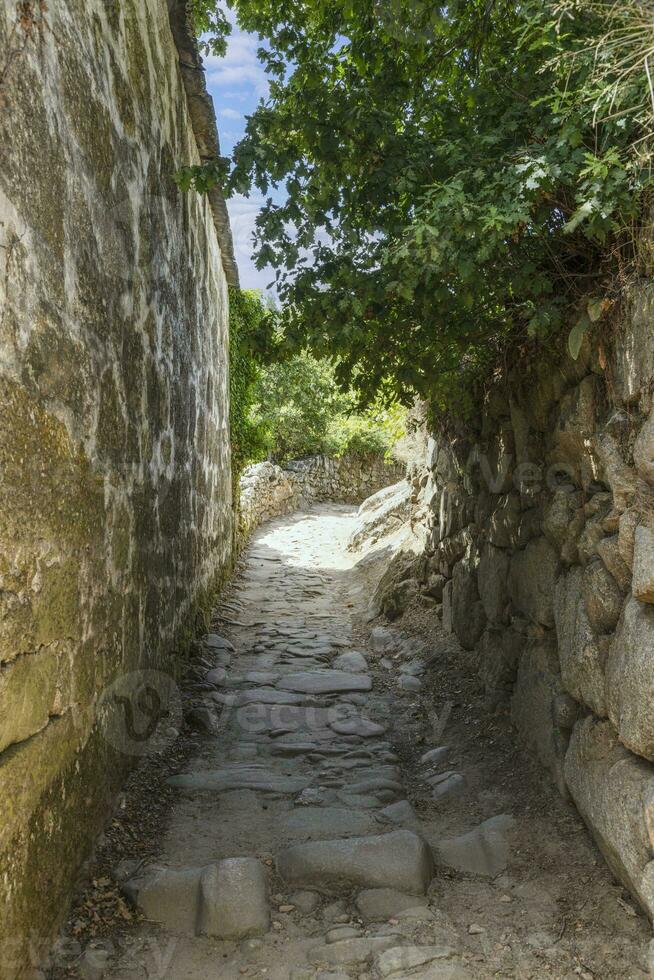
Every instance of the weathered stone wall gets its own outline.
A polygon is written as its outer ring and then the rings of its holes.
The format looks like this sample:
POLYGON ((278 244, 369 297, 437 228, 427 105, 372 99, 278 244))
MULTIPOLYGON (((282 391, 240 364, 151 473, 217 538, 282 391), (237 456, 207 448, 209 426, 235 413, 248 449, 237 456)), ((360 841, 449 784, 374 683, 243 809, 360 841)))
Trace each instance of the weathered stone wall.
POLYGON ((242 475, 240 489, 240 536, 243 541, 260 524, 275 517, 290 513, 305 504, 317 501, 331 501, 349 503, 359 503, 377 491, 395 482, 404 475, 405 467, 397 463, 387 462, 380 456, 347 456, 336 458, 320 455, 290 462, 283 468, 267 461, 248 467, 242 475))
POLYGON ((424 458, 411 471, 415 504, 426 527, 427 546, 413 573, 423 594, 439 605, 444 623, 467 649, 475 650, 490 706, 508 709, 521 738, 548 769, 562 793, 573 798, 613 870, 654 917, 654 401, 654 288, 645 282, 634 291, 615 336, 613 348, 587 342, 577 362, 567 359, 555 366, 543 362, 503 377, 487 395, 478 431, 429 438, 424 458))
POLYGON ((15 0, 0 1, 0 637, 0 978, 26 976, 29 956, 37 957, 66 911, 72 881, 101 824, 111 798, 139 747, 127 743, 122 708, 105 696, 117 678, 128 695, 140 678, 130 673, 146 666, 174 672, 176 658, 229 564, 232 535, 227 364, 227 299, 228 235, 205 199, 178 193, 171 176, 180 165, 199 158, 166 0, 50 0, 47 11, 21 3, 22 12, 35 11, 35 30, 18 21, 15 0))

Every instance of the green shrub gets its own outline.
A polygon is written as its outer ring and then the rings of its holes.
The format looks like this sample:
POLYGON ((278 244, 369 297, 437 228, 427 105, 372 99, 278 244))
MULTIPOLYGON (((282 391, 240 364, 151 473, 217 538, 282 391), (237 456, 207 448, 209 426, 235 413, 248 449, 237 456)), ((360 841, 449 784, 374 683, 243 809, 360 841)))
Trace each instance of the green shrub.
POLYGON ((230 418, 233 483, 237 484, 243 469, 250 463, 265 456, 266 448, 263 430, 251 413, 257 384, 261 374, 261 353, 272 330, 272 318, 258 291, 243 291, 230 287, 230 418))
POLYGON ((330 421, 325 441, 325 451, 330 455, 338 457, 350 454, 363 456, 370 455, 391 456, 393 446, 405 433, 406 409, 395 403, 390 409, 384 410, 378 407, 373 407, 361 413, 346 414, 342 413, 336 416, 330 421))
POLYGON ((318 453, 341 456, 347 453, 384 455, 389 453, 393 444, 404 432, 405 410, 397 404, 385 409, 377 404, 368 409, 356 411, 355 396, 340 389, 336 380, 336 369, 330 361, 316 358, 305 352, 288 359, 261 369, 254 386, 250 422, 259 434, 267 455, 278 462, 318 453))

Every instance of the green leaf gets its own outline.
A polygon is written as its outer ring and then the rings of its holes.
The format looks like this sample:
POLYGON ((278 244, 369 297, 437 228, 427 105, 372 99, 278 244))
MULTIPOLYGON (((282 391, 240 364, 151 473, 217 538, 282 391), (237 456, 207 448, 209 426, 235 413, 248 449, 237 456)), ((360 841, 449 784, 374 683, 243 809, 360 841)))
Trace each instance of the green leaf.
POLYGON ((590 325, 590 321, 587 315, 583 314, 579 320, 570 331, 568 339, 568 347, 570 354, 575 361, 578 359, 582 347, 585 334, 590 325))
POLYGON ((606 305, 606 301, 603 297, 597 298, 597 297, 589 300, 587 307, 588 316, 591 323, 597 322, 603 315, 606 305))
POLYGON ((569 234, 575 231, 583 221, 590 216, 594 209, 592 201, 586 201, 579 207, 578 207, 569 220, 564 226, 564 232, 569 234))

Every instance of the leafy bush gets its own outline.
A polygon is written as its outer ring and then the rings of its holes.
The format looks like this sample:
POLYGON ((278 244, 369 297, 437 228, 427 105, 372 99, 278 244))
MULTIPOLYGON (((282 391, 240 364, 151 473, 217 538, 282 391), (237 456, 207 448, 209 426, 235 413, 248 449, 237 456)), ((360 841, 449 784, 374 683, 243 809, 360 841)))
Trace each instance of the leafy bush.
POLYGON ((350 454, 363 456, 372 454, 391 457, 394 444, 405 435, 406 410, 396 403, 388 408, 383 408, 375 405, 361 413, 346 414, 342 413, 334 417, 329 424, 325 441, 325 451, 330 455, 338 457, 350 454))
POLYGON ((261 352, 265 344, 265 339, 270 336, 272 325, 271 316, 258 291, 244 291, 231 287, 229 293, 230 313, 230 418, 233 482, 237 484, 244 467, 265 453, 264 433, 251 415, 257 382, 261 375, 261 352))
POLYGON ((390 452, 393 442, 403 434, 404 409, 397 405, 387 409, 376 406, 365 411, 356 411, 356 402, 353 393, 344 393, 337 384, 335 367, 328 361, 316 359, 305 351, 293 357, 267 366, 260 371, 252 392, 251 424, 261 437, 261 444, 270 458, 279 462, 318 453, 340 456, 349 453, 364 455, 373 453, 381 455, 390 452))

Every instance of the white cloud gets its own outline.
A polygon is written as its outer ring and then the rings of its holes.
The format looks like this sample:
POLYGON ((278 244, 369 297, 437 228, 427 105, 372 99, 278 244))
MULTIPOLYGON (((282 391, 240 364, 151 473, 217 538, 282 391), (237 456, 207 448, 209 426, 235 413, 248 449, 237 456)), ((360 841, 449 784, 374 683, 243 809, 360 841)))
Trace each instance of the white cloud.
POLYGON ((219 115, 227 119, 240 120, 243 118, 243 114, 238 111, 228 107, 219 109, 219 115))
POLYGON ((274 271, 269 267, 261 271, 256 269, 253 259, 253 234, 257 215, 266 202, 262 197, 254 196, 247 198, 241 195, 236 195, 227 202, 234 245, 235 256, 238 267, 241 287, 247 289, 259 289, 266 290, 268 286, 274 279, 274 271))
POLYGON ((208 83, 219 87, 224 95, 230 96, 229 88, 246 88, 258 98, 265 97, 268 92, 268 79, 257 57, 257 50, 260 45, 258 37, 243 32, 235 28, 228 40, 227 52, 223 58, 209 56, 204 60, 208 78, 208 83))

